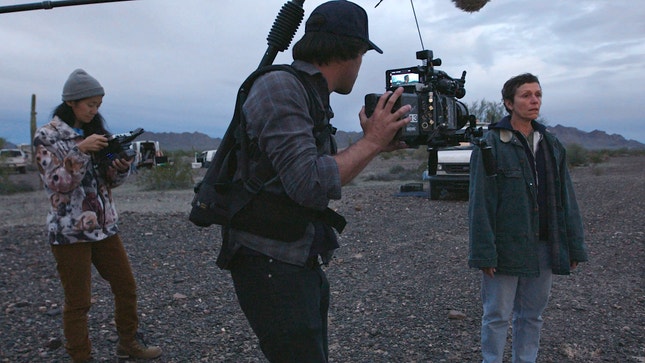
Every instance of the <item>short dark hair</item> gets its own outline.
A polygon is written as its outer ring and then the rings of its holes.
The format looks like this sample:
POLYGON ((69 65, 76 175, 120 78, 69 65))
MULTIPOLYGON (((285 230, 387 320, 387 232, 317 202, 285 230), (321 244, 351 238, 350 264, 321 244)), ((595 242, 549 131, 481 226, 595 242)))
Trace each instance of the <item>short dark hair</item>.
POLYGON ((515 94, 518 88, 524 84, 529 83, 536 83, 540 84, 538 77, 530 73, 524 73, 511 78, 504 83, 501 93, 502 93, 502 102, 505 108, 510 115, 511 111, 506 107, 505 102, 507 100, 513 102, 515 94))
MULTIPOLYGON (((85 137, 94 134, 110 135, 105 126, 105 121, 101 114, 97 113, 94 117, 91 122, 87 123, 83 123, 82 129, 85 137)), ((67 102, 63 102, 57 106, 53 112, 52 117, 56 116, 64 122, 72 128, 76 120, 72 107, 67 104, 67 102)), ((69 101, 72 102, 77 102, 75 101, 69 101)))
POLYGON ((369 45, 361 39, 322 32, 307 33, 293 46, 292 55, 294 60, 299 60, 314 64, 326 65, 334 61, 343 61, 353 59, 367 52, 369 45))

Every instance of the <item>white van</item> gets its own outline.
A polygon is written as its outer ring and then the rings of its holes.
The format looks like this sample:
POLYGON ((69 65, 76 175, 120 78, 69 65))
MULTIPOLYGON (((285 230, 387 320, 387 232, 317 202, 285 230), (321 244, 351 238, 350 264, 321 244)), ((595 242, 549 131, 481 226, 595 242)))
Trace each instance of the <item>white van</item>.
POLYGON ((153 141, 148 140, 144 141, 132 141, 130 148, 135 151, 135 158, 133 162, 137 168, 150 168, 159 164, 167 163, 167 158, 163 156, 163 154, 161 151, 160 146, 158 141, 153 141))
POLYGON ((207 168, 210 164, 214 157, 217 150, 218 149, 213 149, 215 150, 207 150, 202 152, 198 155, 196 157, 196 162, 201 162, 202 167, 207 168))

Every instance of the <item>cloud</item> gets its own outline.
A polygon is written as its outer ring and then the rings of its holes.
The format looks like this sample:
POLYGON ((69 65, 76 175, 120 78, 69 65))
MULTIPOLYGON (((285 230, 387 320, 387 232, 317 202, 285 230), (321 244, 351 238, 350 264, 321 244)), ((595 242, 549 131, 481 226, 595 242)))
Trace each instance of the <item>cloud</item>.
MULTIPOLYGON (((258 64, 266 49, 266 36, 285 0, 182 0, 138 0, 102 4, 66 7, 0 15, 0 41, 3 45, 0 78, 0 136, 14 142, 29 142, 30 95, 37 94, 38 125, 48 122, 51 111, 59 103, 62 86, 72 69, 82 67, 97 78, 107 91, 102 111, 112 131, 123 132, 139 127, 159 132, 203 132, 215 137, 222 135, 231 117, 235 94, 240 83, 258 64)), ((359 131, 358 115, 365 94, 384 91, 384 70, 417 65, 416 52, 424 47, 443 60, 442 70, 456 78, 466 69, 466 104, 481 100, 499 100, 502 83, 510 77, 527 71, 538 75, 544 88, 543 114, 551 124, 561 124, 587 131, 597 129, 645 142, 645 133, 639 125, 642 120, 637 93, 645 81, 645 4, 628 0, 572 2, 568 1, 493 0, 477 13, 466 13, 457 9, 450 0, 415 0, 413 11, 409 1, 385 0, 375 9, 376 0, 355 0, 368 11, 371 38, 386 54, 368 52, 352 95, 332 95, 335 127, 350 131, 359 131), (414 18, 415 12, 418 18, 421 40, 414 18)), ((323 1, 306 0, 304 4, 306 16, 323 1)), ((275 63, 289 63, 291 59, 289 50, 278 55, 275 63)), ((0 6, 25 3, 21 1, 0 1, 0 6)), ((298 39, 303 31, 301 26, 293 41, 298 39)))

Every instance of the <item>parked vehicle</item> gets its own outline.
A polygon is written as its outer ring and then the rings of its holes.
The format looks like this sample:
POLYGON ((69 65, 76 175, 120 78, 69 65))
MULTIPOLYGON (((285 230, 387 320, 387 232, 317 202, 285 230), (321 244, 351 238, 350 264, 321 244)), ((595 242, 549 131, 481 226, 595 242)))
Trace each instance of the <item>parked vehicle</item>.
POLYGON ((167 163, 168 161, 167 157, 163 156, 160 146, 158 141, 153 141, 148 140, 144 141, 132 141, 130 148, 135 151, 135 158, 133 162, 137 168, 151 168, 151 167, 167 163))
POLYGON ((217 150, 215 149, 213 150, 207 150, 202 152, 198 155, 196 155, 196 162, 201 162, 202 167, 207 168, 210 164, 217 150))
POLYGON ((438 161, 436 175, 427 175, 427 170, 424 174, 424 179, 429 180, 429 195, 431 200, 438 200, 444 190, 451 193, 458 193, 467 195, 469 186, 470 157, 472 152, 473 146, 470 144, 462 145, 438 150, 438 161))
POLYGON ((19 144, 18 143, 17 148, 24 152, 27 158, 30 163, 33 161, 32 156, 33 152, 32 151, 32 145, 30 144, 26 144, 22 143, 24 144, 19 144))
POLYGON ((22 150, 18 149, 0 149, 0 166, 4 169, 9 169, 14 170, 22 174, 26 173, 29 162, 29 158, 22 150))

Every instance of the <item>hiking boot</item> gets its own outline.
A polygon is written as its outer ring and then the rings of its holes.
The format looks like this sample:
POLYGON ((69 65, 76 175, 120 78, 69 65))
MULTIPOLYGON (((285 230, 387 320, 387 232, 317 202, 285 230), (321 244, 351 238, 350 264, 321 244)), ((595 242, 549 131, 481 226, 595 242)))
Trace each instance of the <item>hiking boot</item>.
POLYGON ((137 336, 130 341, 121 341, 120 339, 116 349, 116 354, 119 359, 126 359, 130 358, 137 359, 154 359, 161 356, 162 352, 161 348, 156 346, 147 346, 140 335, 138 333, 137 336))

